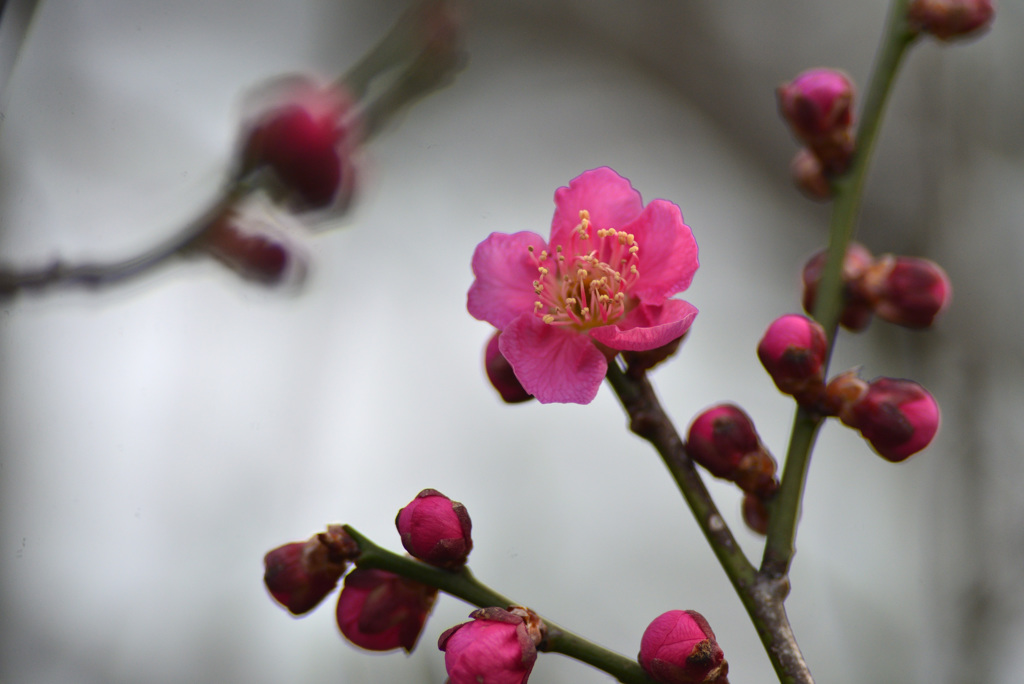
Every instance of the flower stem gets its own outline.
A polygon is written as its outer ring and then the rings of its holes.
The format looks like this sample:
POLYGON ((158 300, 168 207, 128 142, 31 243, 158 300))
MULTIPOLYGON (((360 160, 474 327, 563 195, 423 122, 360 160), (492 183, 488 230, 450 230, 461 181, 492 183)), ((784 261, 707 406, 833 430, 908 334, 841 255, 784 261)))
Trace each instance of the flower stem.
MULTIPOLYGON (((447 571, 392 552, 378 546, 350 526, 344 525, 345 530, 360 547, 360 555, 356 563, 359 567, 382 569, 431 586, 479 607, 507 607, 520 604, 497 592, 478 581, 467 567, 457 572, 447 571)), ((624 684, 653 684, 651 680, 636 661, 604 648, 546 619, 547 637, 538 648, 543 651, 559 653, 591 665, 613 676, 624 684)))
MULTIPOLYGON (((883 113, 903 57, 917 36, 906 20, 909 0, 893 0, 877 59, 867 92, 857 135, 857 147, 849 170, 833 182, 835 197, 831 219, 827 261, 819 286, 813 314, 826 331, 830 353, 825 363, 826 373, 835 339, 843 304, 842 267, 847 248, 853 236, 871 155, 877 140, 883 113)), ((800 406, 796 412, 780 488, 770 505, 768 534, 761 569, 762 573, 776 577, 787 576, 795 551, 795 539, 801 501, 815 438, 824 418, 800 406)))

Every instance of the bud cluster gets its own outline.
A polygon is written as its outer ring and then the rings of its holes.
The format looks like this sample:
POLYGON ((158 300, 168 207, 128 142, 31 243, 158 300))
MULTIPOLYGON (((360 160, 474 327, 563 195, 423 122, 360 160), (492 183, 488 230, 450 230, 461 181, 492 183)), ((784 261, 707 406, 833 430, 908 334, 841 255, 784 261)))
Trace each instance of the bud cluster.
POLYGON ((853 110, 854 88, 851 79, 841 70, 818 68, 803 72, 791 81, 780 85, 776 91, 779 109, 794 135, 804 146, 797 154, 791 164, 791 173, 799 188, 811 197, 817 199, 827 199, 831 196, 830 179, 846 171, 854 151, 853 110))
MULTIPOLYGON (((927 259, 886 254, 876 258, 862 245, 851 243, 845 256, 842 271, 842 308, 839 321, 842 326, 853 331, 860 331, 867 327, 874 315, 894 324, 917 329, 930 327, 951 301, 952 286, 946 273, 939 265, 927 259)), ((803 306, 808 313, 812 312, 828 253, 824 250, 812 256, 803 268, 803 306)))

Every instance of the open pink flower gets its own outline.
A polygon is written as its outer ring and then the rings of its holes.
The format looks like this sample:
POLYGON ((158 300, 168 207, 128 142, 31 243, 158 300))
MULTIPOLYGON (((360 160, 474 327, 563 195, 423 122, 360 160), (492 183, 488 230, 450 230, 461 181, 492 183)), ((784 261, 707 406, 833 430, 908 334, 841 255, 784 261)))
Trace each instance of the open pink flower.
POLYGON ((648 351, 674 341, 687 331, 698 311, 688 302, 670 298, 688 287, 698 266, 696 243, 676 204, 657 199, 644 206, 642 198, 629 181, 605 166, 584 173, 554 193, 556 206, 549 243, 533 232, 509 234, 493 233, 477 247, 471 264, 476 279, 468 292, 468 310, 475 318, 489 322, 501 331, 499 348, 525 389, 542 403, 589 403, 595 396, 607 369, 607 358, 619 351, 648 351))

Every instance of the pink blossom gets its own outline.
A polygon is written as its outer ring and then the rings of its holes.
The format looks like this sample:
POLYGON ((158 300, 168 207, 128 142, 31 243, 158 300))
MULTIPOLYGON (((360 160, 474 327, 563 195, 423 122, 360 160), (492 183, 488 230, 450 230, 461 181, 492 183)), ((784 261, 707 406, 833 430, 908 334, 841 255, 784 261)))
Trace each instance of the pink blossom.
POLYGON ((707 621, 700 613, 690 610, 671 610, 657 617, 644 632, 638 660, 642 667, 657 681, 663 684, 727 684, 728 664, 711 628, 707 621))
POLYGON ((453 501, 436 490, 426 489, 418 494, 416 498, 401 510, 396 517, 396 526, 400 534, 403 545, 410 554, 425 562, 455 571, 463 566, 472 548, 471 521, 467 511, 461 503, 453 501))
POLYGON ((451 684, 525 684, 536 660, 537 652, 526 621, 520 615, 495 607, 479 609, 471 614, 473 621, 456 626, 444 632, 439 639, 438 648, 445 652, 445 666, 451 684))
POLYGON ((468 293, 468 311, 477 319, 487 321, 500 330, 499 348, 527 392, 543 403, 589 403, 595 396, 607 370, 608 359, 620 351, 647 351, 667 344, 686 333, 698 311, 690 303, 670 297, 688 288, 698 266, 696 243, 676 204, 656 199, 646 205, 629 181, 605 166, 584 173, 554 193, 556 206, 549 242, 533 232, 509 234, 493 233, 477 247, 472 262, 475 280, 468 293))
POLYGON ((336 616, 339 629, 348 640, 362 648, 375 651, 384 651, 401 648, 408 652, 413 650, 437 595, 437 589, 385 570, 364 568, 357 568, 346 576, 337 607, 336 616))

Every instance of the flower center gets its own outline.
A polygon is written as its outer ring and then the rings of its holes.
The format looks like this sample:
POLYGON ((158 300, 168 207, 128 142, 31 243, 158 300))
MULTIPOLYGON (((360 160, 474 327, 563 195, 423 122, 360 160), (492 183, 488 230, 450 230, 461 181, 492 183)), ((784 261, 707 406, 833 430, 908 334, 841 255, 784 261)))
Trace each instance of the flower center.
POLYGON ((539 273, 539 278, 532 283, 537 296, 533 312, 547 324, 569 326, 584 330, 613 323, 628 310, 628 289, 638 280, 638 247, 632 234, 612 229, 601 229, 596 231, 597 239, 592 241, 589 212, 581 209, 580 222, 575 229, 577 254, 566 254, 562 245, 555 246, 555 254, 551 255, 545 250, 538 255, 531 245, 528 249, 539 273))

